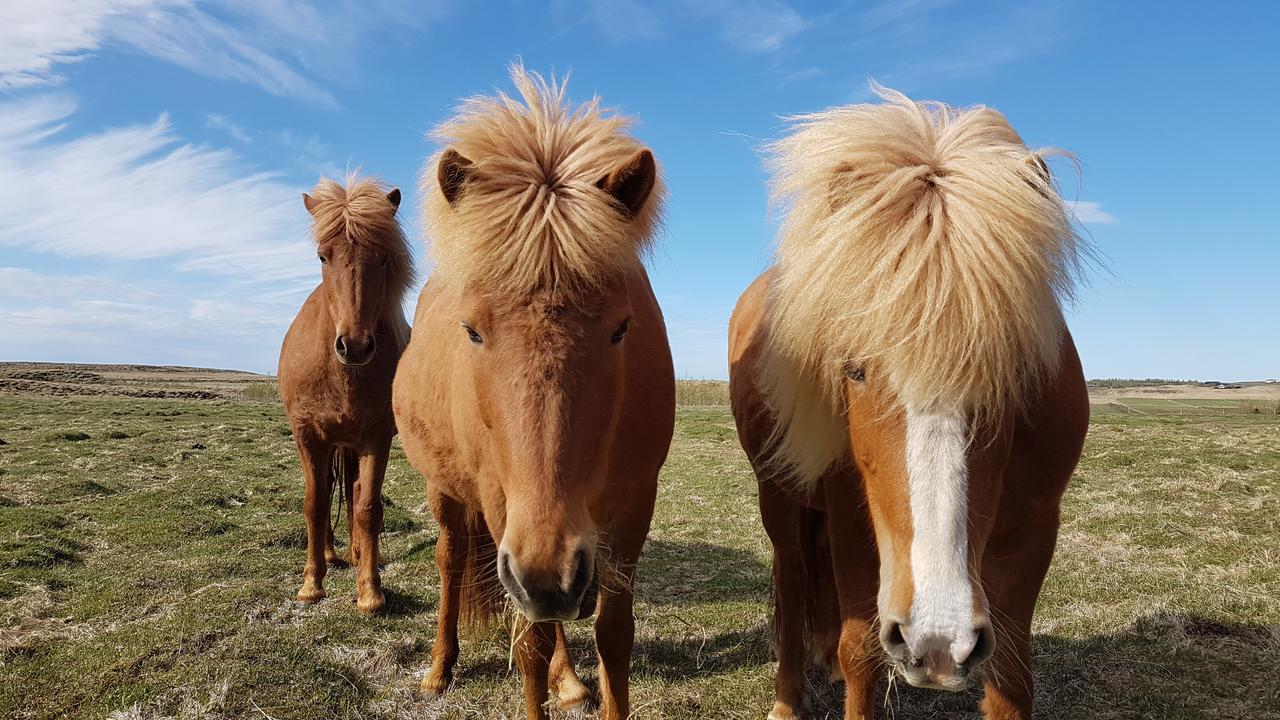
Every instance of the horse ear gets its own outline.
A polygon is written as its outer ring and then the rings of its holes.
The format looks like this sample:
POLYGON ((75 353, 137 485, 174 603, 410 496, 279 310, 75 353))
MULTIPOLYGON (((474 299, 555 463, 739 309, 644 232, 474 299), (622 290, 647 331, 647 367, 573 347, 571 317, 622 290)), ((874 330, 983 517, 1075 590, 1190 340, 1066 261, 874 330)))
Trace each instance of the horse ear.
POLYGON ((303 202, 305 207, 309 213, 314 214, 318 205, 318 202, 308 194, 304 192, 302 195, 303 202))
POLYGON ((625 208, 631 216, 637 215, 649 197, 655 185, 657 173, 655 161, 651 152, 647 148, 638 151, 624 163, 599 181, 596 185, 606 191, 625 208))
POLYGON ((439 183, 444 197, 451 205, 455 203, 472 171, 473 163, 452 148, 444 152, 439 161, 437 174, 439 183))
POLYGON ((393 188, 386 196, 387 199, 395 209, 398 209, 401 201, 401 191, 397 188, 393 188))

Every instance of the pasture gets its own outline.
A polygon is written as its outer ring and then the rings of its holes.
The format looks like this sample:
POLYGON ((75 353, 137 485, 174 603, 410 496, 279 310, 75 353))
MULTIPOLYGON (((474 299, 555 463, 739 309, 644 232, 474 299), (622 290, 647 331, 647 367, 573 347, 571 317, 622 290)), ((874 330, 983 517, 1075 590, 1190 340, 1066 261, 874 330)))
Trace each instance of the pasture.
MULTIPOLYGON (((428 660, 436 604, 435 527, 424 504, 423 484, 396 445, 387 474, 383 580, 388 612, 368 619, 355 612, 353 570, 331 570, 328 600, 306 609, 293 602, 303 565, 302 485, 292 438, 271 386, 255 375, 150 369, 82 370, 0 366, 0 718, 523 718, 519 681, 509 668, 507 637, 501 627, 464 639, 457 686, 444 700, 423 701, 414 692, 428 660)), ((1083 460, 1064 501, 1062 534, 1036 620, 1037 718, 1280 718, 1280 437, 1280 417, 1261 412, 1181 414, 1101 412, 1094 415, 1083 460)), ((657 513, 639 572, 632 702, 636 718, 763 718, 771 704, 769 544, 759 524, 754 485, 720 387, 683 385, 674 443, 661 479, 657 513)), ((943 695, 885 683, 881 713, 886 718, 976 718, 977 693, 943 695)), ((577 622, 569 633, 583 678, 594 687, 590 625, 577 622)), ((838 717, 839 693, 815 677, 814 718, 838 717)))

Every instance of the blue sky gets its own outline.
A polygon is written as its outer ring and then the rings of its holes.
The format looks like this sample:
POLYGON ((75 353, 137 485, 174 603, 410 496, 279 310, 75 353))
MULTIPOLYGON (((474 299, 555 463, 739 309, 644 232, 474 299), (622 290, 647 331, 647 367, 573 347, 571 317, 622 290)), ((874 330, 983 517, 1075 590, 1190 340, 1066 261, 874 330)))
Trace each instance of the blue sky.
POLYGON ((319 276, 299 195, 323 175, 359 167, 403 188, 406 224, 423 259, 416 186, 423 160, 435 149, 424 135, 465 96, 507 87, 506 64, 520 57, 531 70, 571 72, 570 95, 603 101, 640 120, 635 132, 660 158, 670 192, 665 234, 651 265, 681 377, 724 377, 726 321, 738 294, 769 263, 775 219, 768 211, 759 148, 784 130, 783 116, 870 99, 869 77, 916 97, 998 107, 1031 145, 1057 145, 1078 154, 1083 172, 1056 165, 1064 192, 1104 260, 1068 314, 1089 376, 1241 379, 1280 377, 1280 235, 1277 231, 1280 97, 1280 10, 1271 5, 1051 1, 1039 3, 924 0, 806 4, 772 0, 542 3, 97 0, 0 3, 0 323, 6 330, 0 360, 165 363, 273 371, 283 331, 319 276))

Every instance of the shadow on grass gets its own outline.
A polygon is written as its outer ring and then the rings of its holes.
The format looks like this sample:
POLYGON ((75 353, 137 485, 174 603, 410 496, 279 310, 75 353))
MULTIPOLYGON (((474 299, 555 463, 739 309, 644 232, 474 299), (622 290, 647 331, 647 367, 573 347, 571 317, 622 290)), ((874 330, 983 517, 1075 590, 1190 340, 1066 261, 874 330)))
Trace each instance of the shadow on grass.
POLYGON ((689 635, 680 639, 648 638, 639 639, 635 646, 632 663, 634 673, 675 682, 739 670, 772 662, 771 640, 768 627, 762 624, 745 630, 723 632, 707 636, 689 635))
POLYGON ((407 617, 432 612, 436 609, 435 603, 427 601, 420 596, 407 593, 397 590, 393 587, 383 584, 383 591, 386 603, 382 612, 391 617, 407 617))
POLYGON ((729 601, 766 601, 770 598, 771 568, 754 554, 745 550, 726 547, 705 542, 684 542, 650 539, 646 544, 637 572, 636 600, 655 605, 681 605, 719 603, 729 601))
MULTIPOLYGON (((1275 659, 1280 656, 1280 627, 1227 623, 1188 613, 1157 613, 1145 616, 1120 632, 1076 638, 1040 634, 1034 637, 1035 717, 1039 720, 1156 720, 1188 720, 1213 717, 1251 718, 1280 717, 1280 691, 1270 673, 1259 669, 1275 667, 1275 659)), ((877 689, 876 718, 945 718, 959 720, 979 720, 982 694, 981 682, 975 682, 967 692, 952 694, 913 688, 900 681, 890 688, 882 681, 877 689)), ((814 682, 809 689, 816 717, 839 717, 843 699, 843 686, 814 682)))

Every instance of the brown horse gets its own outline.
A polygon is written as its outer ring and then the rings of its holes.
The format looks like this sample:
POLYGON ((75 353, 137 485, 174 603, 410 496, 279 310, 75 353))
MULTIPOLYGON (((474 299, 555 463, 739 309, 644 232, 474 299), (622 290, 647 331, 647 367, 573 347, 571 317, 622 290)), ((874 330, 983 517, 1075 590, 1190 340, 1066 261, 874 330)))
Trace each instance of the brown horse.
POLYGON ((1061 496, 1078 460, 1089 416, 1080 362, 1059 308, 1079 271, 1080 244, 1039 152, 1028 149, 1000 114, 985 108, 963 110, 917 102, 881 88, 885 104, 849 106, 801 118, 797 130, 773 146, 774 196, 787 205, 775 266, 758 278, 739 300, 730 328, 731 396, 740 437, 759 479, 762 518, 774 546, 775 622, 779 659, 773 720, 791 720, 801 705, 806 647, 846 683, 845 718, 871 718, 876 668, 884 661, 912 686, 963 690, 971 672, 986 660, 984 717, 1030 719, 1032 703, 1031 617, 1055 544, 1061 496))
POLYGON ((601 718, 627 718, 630 657, 634 639, 633 579, 655 504, 657 475, 669 448, 674 422, 674 374, 664 323, 641 260, 658 218, 662 194, 653 155, 625 133, 627 119, 601 111, 596 101, 574 108, 567 104, 563 87, 515 66, 511 73, 521 97, 473 97, 435 135, 448 147, 424 173, 425 215, 436 267, 416 306, 414 336, 400 363, 394 387, 395 414, 408 458, 426 479, 429 501, 441 529, 436 551, 441 583, 438 630, 423 692, 440 695, 451 685, 458 649, 459 616, 477 617, 492 609, 502 590, 533 625, 522 634, 517 653, 529 718, 544 718, 549 687, 563 707, 580 705, 588 696, 569 660, 561 622, 596 615, 595 636, 600 660, 601 718))
POLYGON ((357 566, 358 609, 371 614, 385 605, 378 569, 378 541, 382 520, 382 486, 390 445, 396 431, 391 405, 391 385, 397 362, 410 334, 401 309, 401 299, 412 278, 412 259, 396 217, 401 194, 397 188, 388 192, 372 180, 350 178, 346 187, 326 179, 302 199, 310 214, 323 279, 294 320, 284 340, 279 367, 279 392, 291 423, 306 484, 304 506, 308 537, 307 561, 298 601, 311 604, 325 597, 323 583, 328 563, 340 564, 329 522, 332 489, 347 496, 351 563, 357 566))

